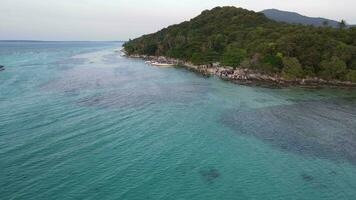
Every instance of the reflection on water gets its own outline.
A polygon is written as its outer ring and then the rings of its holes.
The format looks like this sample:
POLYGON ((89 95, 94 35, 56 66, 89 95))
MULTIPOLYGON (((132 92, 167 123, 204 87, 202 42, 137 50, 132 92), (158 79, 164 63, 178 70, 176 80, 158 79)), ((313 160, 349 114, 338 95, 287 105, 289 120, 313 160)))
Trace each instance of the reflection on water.
POLYGON ((339 161, 348 161, 356 165, 356 100, 352 98, 346 98, 342 99, 335 99, 319 101, 309 101, 301 102, 291 105, 283 105, 245 111, 233 110, 224 114, 222 118, 222 122, 233 129, 236 133, 241 134, 251 135, 264 141, 282 150, 290 151, 294 153, 312 156, 339 161))

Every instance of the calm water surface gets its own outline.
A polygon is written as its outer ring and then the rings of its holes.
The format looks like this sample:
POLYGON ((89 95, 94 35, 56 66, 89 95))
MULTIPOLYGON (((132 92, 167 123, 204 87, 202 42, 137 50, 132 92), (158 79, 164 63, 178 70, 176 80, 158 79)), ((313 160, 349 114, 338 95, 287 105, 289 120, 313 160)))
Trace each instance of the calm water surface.
POLYGON ((92 199, 163 200, 258 199, 269 200, 300 199, 347 200, 356 199, 356 92, 352 90, 336 90, 328 89, 316 90, 292 88, 286 89, 270 89, 235 85, 215 78, 207 78, 180 68, 157 68, 147 65, 141 60, 122 57, 118 51, 121 43, 97 42, 0 42, 0 65, 4 65, 6 69, 0 72, 0 199, 92 199))

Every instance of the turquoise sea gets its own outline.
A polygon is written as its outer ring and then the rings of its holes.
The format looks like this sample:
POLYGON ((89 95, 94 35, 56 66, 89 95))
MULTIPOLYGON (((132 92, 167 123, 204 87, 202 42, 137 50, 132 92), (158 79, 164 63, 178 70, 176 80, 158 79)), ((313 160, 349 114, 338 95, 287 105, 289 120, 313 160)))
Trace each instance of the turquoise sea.
POLYGON ((172 200, 286 200, 356 200, 356 90, 284 88, 272 89, 237 85, 211 77, 205 77, 182 68, 160 68, 149 66, 141 60, 122 57, 118 51, 123 43, 115 42, 0 42, 0 64, 6 67, 0 74, 0 200, 18 199, 33 200, 64 199, 172 200))

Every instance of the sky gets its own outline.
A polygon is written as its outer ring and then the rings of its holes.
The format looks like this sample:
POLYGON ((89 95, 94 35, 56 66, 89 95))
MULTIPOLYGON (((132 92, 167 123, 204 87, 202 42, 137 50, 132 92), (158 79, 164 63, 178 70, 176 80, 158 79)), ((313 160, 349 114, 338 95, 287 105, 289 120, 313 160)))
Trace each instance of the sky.
POLYGON ((97 41, 108 40, 126 40, 140 36, 147 33, 155 32, 167 26, 188 20, 198 15, 204 10, 213 8, 217 6, 231 6, 242 7, 250 10, 259 11, 271 8, 297 12, 304 15, 318 17, 323 17, 336 20, 344 19, 351 24, 356 24, 356 0, 255 0, 0 0, 0 40, 68 40, 72 41, 77 40, 93 40, 97 41))

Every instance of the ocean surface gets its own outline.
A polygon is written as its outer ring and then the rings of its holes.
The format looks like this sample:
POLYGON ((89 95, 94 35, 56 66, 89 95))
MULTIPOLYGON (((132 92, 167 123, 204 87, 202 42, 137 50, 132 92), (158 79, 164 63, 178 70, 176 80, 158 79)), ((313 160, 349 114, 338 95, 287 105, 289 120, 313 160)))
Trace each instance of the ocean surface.
POLYGON ((0 42, 0 65, 5 65, 5 70, 0 72, 0 200, 23 199, 29 200, 68 199, 172 200, 261 200, 356 200, 356 90, 286 88, 272 89, 237 85, 211 77, 205 77, 182 68, 160 68, 149 66, 142 60, 123 57, 119 51, 123 43, 115 42, 0 42))

